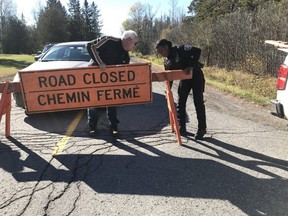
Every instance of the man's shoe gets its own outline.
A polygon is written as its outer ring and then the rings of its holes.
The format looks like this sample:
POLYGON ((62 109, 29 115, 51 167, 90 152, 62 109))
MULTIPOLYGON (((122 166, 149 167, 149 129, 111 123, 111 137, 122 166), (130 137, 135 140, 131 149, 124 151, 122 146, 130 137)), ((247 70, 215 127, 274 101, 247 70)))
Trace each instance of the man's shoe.
POLYGON ((206 133, 206 129, 198 129, 197 133, 196 133, 194 138, 197 140, 202 140, 204 136, 206 133))
POLYGON ((179 128, 180 134, 182 136, 186 136, 187 135, 187 131, 185 126, 180 126, 180 130, 179 128))
POLYGON ((110 129, 113 136, 117 136, 119 133, 117 124, 110 124, 110 129))
POLYGON ((92 134, 96 133, 97 131, 97 125, 93 124, 89 124, 89 133, 92 134))

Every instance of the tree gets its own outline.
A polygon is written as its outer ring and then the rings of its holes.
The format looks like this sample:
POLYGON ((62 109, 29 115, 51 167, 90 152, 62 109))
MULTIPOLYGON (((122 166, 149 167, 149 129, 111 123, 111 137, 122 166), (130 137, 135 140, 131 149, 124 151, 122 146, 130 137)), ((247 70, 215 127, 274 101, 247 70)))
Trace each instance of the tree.
POLYGON ((87 0, 84 1, 84 6, 82 10, 82 14, 84 19, 84 30, 85 28, 84 35, 84 39, 86 40, 91 40, 89 39, 88 39, 90 34, 91 34, 92 30, 91 21, 91 13, 89 5, 87 0))
POLYGON ((228 70, 237 70, 259 74, 272 73, 276 71, 278 66, 284 58, 281 52, 269 49, 264 43, 265 40, 270 39, 287 41, 287 23, 288 11, 287 13, 288 0, 283 0, 280 2, 271 2, 253 0, 247 1, 236 1, 236 10, 227 14, 214 17, 214 19, 192 19, 187 22, 183 26, 182 30, 177 39, 179 42, 181 37, 190 43, 200 47, 202 50, 202 60, 205 60, 206 65, 222 67, 228 70))
POLYGON ((192 17, 195 17, 197 21, 198 20, 203 20, 211 18, 215 18, 221 16, 241 10, 250 11, 255 11, 259 6, 264 4, 267 2, 274 2, 274 0, 193 0, 189 6, 188 9, 190 10, 187 12, 191 13, 192 17))
POLYGON ((33 18, 35 22, 36 24, 38 20, 41 12, 42 11, 44 10, 44 6, 41 4, 41 0, 37 0, 37 3, 34 5, 32 10, 33 18))
POLYGON ((3 52, 6 53, 27 53, 28 47, 28 43, 29 39, 28 30, 24 22, 16 17, 14 16, 9 16, 6 25, 5 33, 3 33, 3 52))
POLYGON ((84 18, 82 15, 81 11, 80 4, 79 0, 69 0, 69 10, 68 8, 69 14, 69 28, 70 38, 69 36, 70 41, 75 41, 82 40, 84 39, 85 29, 84 18))
POLYGON ((192 16, 199 20, 204 20, 210 18, 212 18, 232 12, 236 7, 235 5, 237 4, 238 0, 193 0, 188 8, 189 10, 188 12, 192 14, 192 16))
POLYGON ((54 42, 62 42, 67 41, 69 36, 68 31, 68 24, 67 13, 65 9, 59 0, 48 0, 47 3, 46 7, 40 12, 39 18, 37 24, 37 31, 39 35, 42 44, 54 42))
POLYGON ((181 10, 178 6, 178 0, 170 0, 169 5, 170 3, 170 12, 169 17, 171 17, 171 22, 172 28, 175 27, 179 26, 179 25, 182 21, 183 20, 185 15, 184 14, 183 10, 181 10))
POLYGON ((153 39, 155 38, 153 34, 153 23, 155 15, 155 12, 153 12, 153 7, 148 4, 143 4, 140 2, 136 2, 130 9, 129 15, 130 17, 122 23, 123 28, 127 30, 128 29, 132 29, 137 32, 139 40, 139 42, 136 48, 136 52, 137 50, 143 54, 147 54, 151 52, 153 44, 153 39))
POLYGON ((93 37, 91 38, 99 37, 101 34, 101 30, 103 25, 102 24, 102 20, 100 20, 101 16, 100 11, 97 6, 94 2, 92 2, 91 7, 90 6, 92 12, 90 13, 92 14, 91 17, 91 26, 93 30, 91 36, 93 37))
POLYGON ((0 52, 2 52, 3 38, 3 34, 6 30, 5 31, 5 26, 7 26, 8 20, 11 16, 15 16, 16 14, 16 8, 12 1, 10 0, 0 0, 0 52))
POLYGON ((102 21, 101 23, 100 18, 101 17, 100 12, 94 2, 93 1, 90 7, 87 1, 87 0, 84 1, 84 6, 82 12, 82 14, 84 18, 84 30, 85 28, 84 35, 84 40, 91 40, 101 36, 102 21))

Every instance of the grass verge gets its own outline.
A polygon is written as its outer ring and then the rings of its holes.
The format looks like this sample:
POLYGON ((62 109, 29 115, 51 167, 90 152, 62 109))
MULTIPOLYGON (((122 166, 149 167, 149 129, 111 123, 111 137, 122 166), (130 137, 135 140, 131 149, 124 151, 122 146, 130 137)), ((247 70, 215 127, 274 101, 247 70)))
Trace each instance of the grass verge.
MULTIPOLYGON (((276 80, 274 77, 261 75, 257 75, 240 71, 229 71, 215 67, 204 67, 203 70, 205 77, 206 83, 228 93, 246 100, 247 101, 255 103, 259 105, 266 106, 270 105, 270 99, 276 98, 276 88, 275 84, 276 80)), ((151 62, 158 65, 163 65, 163 59, 155 56, 144 56, 140 54, 134 53, 132 54, 136 57, 138 57, 151 62)))
POLYGON ((262 75, 262 76, 244 72, 238 71, 228 71, 214 67, 207 67, 203 69, 206 81, 208 85, 211 85, 226 92, 228 92, 232 94, 248 101, 256 103, 263 106, 267 106, 270 105, 270 99, 275 98, 276 94, 275 78, 270 76, 266 76, 262 75))
POLYGON ((14 76, 19 70, 24 68, 34 62, 34 57, 31 55, 16 55, 4 54, 0 54, 0 78, 4 78, 14 76))

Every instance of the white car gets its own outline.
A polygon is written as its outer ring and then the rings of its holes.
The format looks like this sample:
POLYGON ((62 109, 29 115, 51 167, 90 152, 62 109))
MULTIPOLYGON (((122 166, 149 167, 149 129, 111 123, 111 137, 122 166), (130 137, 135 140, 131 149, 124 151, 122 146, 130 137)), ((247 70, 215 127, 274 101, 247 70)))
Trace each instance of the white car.
POLYGON ((266 43, 271 44, 277 47, 278 49, 279 50, 284 52, 287 53, 287 55, 285 59, 283 64, 280 66, 278 74, 277 85, 277 94, 276 99, 271 100, 271 103, 275 105, 276 109, 276 115, 282 118, 284 118, 288 119, 288 81, 288 45, 286 42, 278 41, 265 41, 266 43))
MULTIPOLYGON (((86 47, 87 41, 82 41, 78 42, 69 42, 61 43, 57 44, 50 48, 48 52, 47 52, 36 62, 25 68, 21 70, 21 72, 30 71, 35 71, 51 69, 75 68, 81 67, 85 67, 89 66, 89 63, 91 59, 86 47)), ((14 93, 13 96, 17 106, 25 108, 25 106, 22 95, 21 93, 14 93)), ((13 82, 20 82, 20 77, 18 73, 14 77, 13 82)))
POLYGON ((43 50, 38 52, 38 55, 34 56, 34 60, 37 61, 46 53, 44 52, 46 52, 55 44, 50 44, 52 43, 45 45, 43 49, 43 50))

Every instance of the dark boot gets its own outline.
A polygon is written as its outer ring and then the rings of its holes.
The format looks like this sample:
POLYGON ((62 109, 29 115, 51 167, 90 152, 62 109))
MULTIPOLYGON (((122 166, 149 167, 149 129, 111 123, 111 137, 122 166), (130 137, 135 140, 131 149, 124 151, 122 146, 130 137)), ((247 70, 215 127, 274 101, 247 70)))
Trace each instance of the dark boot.
POLYGON ((197 133, 196 133, 194 138, 197 140, 203 140, 203 138, 206 133, 206 129, 198 129, 197 133))
POLYGON ((186 136, 187 134, 186 126, 180 126, 179 130, 181 135, 182 136, 186 136))
POLYGON ((89 124, 89 134, 95 134, 97 131, 97 125, 95 124, 89 124))
POLYGON ((110 129, 113 136, 118 136, 119 134, 118 128, 117 124, 110 124, 110 129))

